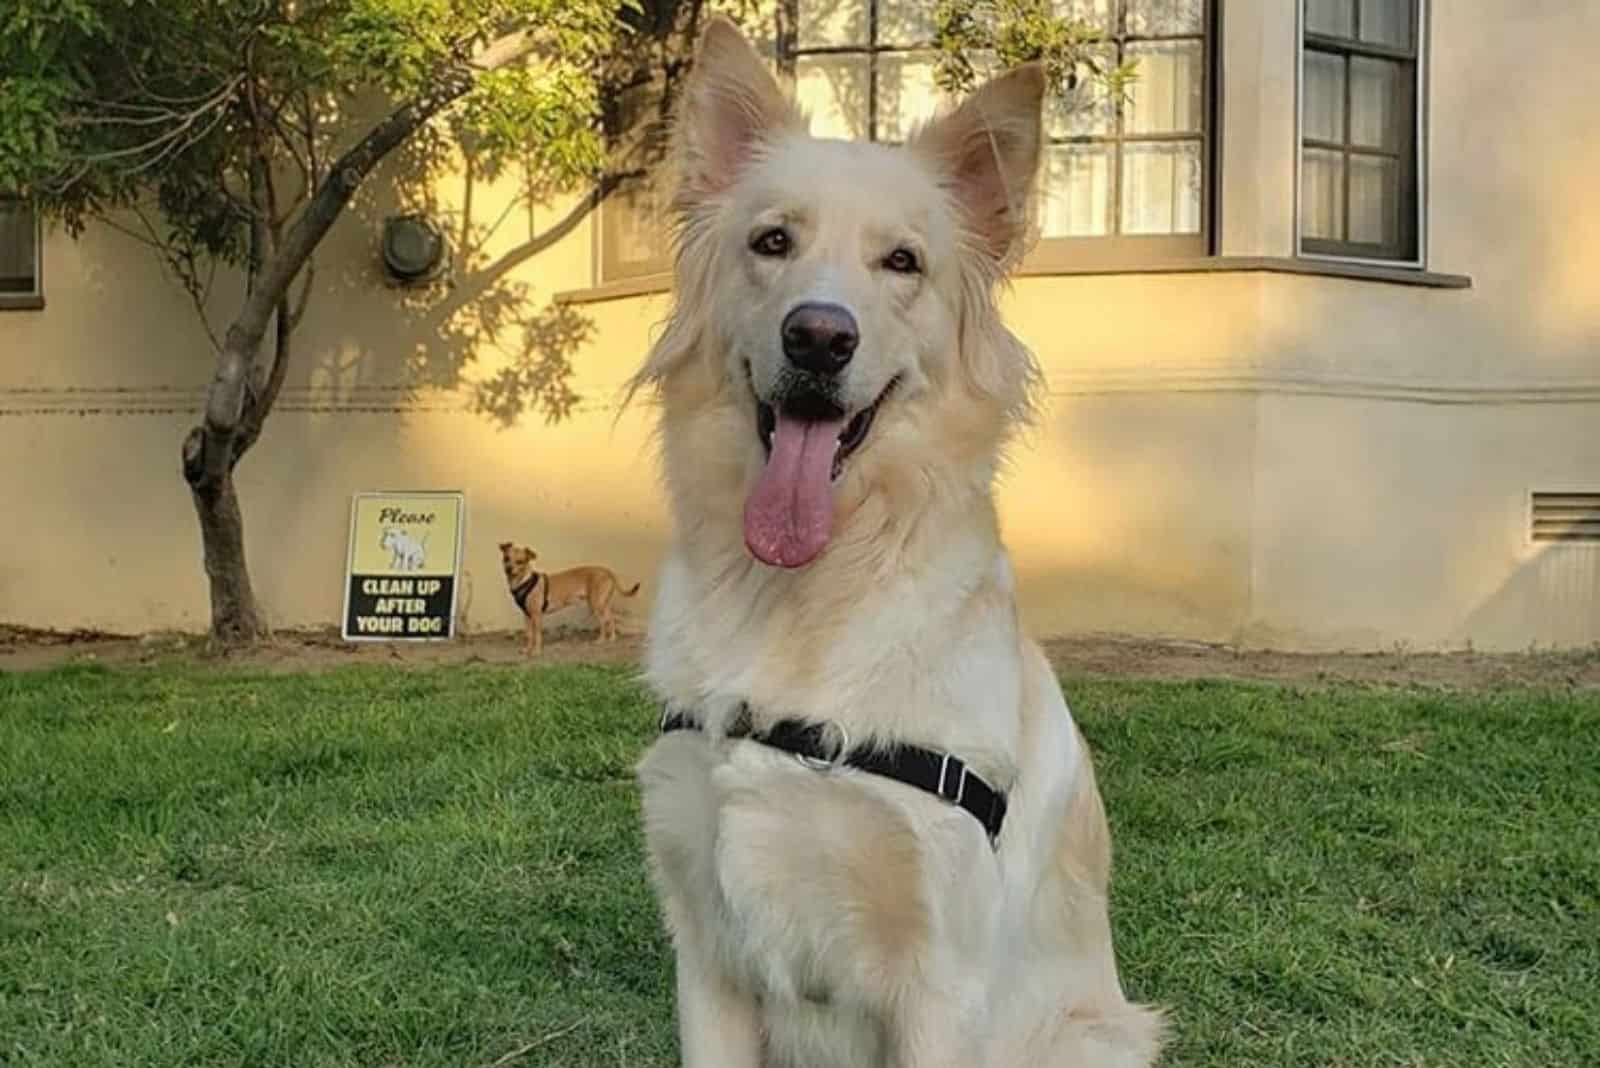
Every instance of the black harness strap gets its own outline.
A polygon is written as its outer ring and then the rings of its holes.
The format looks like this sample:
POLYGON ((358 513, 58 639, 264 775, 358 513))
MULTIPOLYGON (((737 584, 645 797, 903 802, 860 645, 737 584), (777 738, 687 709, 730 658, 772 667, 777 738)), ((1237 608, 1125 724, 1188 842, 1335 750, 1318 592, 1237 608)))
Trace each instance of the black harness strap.
MULTIPOLYGON (((755 741, 794 755, 804 763, 819 770, 843 766, 882 776, 923 790, 966 810, 983 825, 992 845, 997 846, 1007 809, 1007 797, 970 769, 963 761, 948 753, 903 744, 884 751, 848 748, 848 740, 837 726, 792 719, 781 720, 766 731, 753 731, 746 709, 737 718, 727 737, 755 741)), ((662 732, 700 729, 700 724, 686 714, 665 709, 659 725, 662 732)))
MULTIPOLYGON (((544 576, 537 572, 532 572, 529 578, 522 583, 512 589, 511 593, 515 602, 522 611, 526 613, 528 597, 544 576)), ((548 610, 549 600, 549 584, 547 579, 544 584, 544 592, 542 597, 541 614, 548 610)))

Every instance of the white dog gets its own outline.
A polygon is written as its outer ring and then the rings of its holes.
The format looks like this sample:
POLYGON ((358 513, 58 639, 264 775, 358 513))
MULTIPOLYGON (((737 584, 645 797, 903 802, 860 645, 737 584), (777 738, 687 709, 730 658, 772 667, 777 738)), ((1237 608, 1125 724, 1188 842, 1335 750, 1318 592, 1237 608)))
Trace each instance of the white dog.
POLYGON ((1040 155, 1043 73, 1028 66, 996 79, 900 147, 817 140, 731 22, 708 24, 674 133, 680 173, 675 311, 634 384, 660 392, 665 479, 675 526, 649 633, 647 678, 666 704, 662 735, 639 764, 649 857, 676 949, 679 1032, 689 1068, 1139 1068, 1156 1059, 1162 1019, 1123 997, 1106 909, 1111 846, 1089 755, 1041 650, 1019 632, 1010 563, 1000 541, 991 485, 1007 438, 1028 412, 1037 367, 997 315, 995 288, 1026 246, 1027 207, 1040 155))
POLYGON ((391 553, 391 568, 396 570, 413 571, 422 569, 425 565, 426 544, 427 534, 420 539, 415 538, 403 529, 395 527, 385 527, 381 536, 380 547, 391 553))

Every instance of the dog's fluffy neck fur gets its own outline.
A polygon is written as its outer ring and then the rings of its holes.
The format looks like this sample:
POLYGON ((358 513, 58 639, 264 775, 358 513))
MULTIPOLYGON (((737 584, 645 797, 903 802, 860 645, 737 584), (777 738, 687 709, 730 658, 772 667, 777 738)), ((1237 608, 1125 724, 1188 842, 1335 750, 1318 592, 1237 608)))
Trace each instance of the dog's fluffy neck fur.
POLYGON ((892 412, 835 488, 838 503, 832 540, 822 555, 803 569, 783 570, 758 563, 744 546, 741 515, 756 459, 751 402, 742 383, 717 373, 725 361, 710 355, 685 361, 663 384, 662 448, 675 533, 650 631, 647 667, 652 684, 668 699, 701 707, 715 728, 744 700, 769 716, 794 715, 840 720, 858 742, 912 741, 958 749, 984 772, 1006 778, 1012 765, 1016 726, 1010 702, 994 703, 1008 712, 993 723, 972 719, 970 709, 938 692, 952 661, 966 654, 950 640, 981 612, 1000 617, 990 632, 1008 636, 1004 657, 1021 656, 1009 565, 1001 543, 991 487, 1009 427, 985 398, 971 395, 958 381, 935 382, 908 412, 892 412), (898 419, 928 419, 945 429, 940 451, 900 439, 898 419), (707 464, 706 433, 739 444, 721 462, 707 464), (930 734, 928 707, 948 705, 951 719, 930 734), (929 691, 921 709, 900 707, 921 688, 929 691), (894 642, 861 640, 866 633, 894 633, 894 642), (894 704, 881 701, 879 692, 903 695, 894 704), (920 723, 909 738, 903 721, 920 723), (701 650, 717 650, 712 661, 698 656, 701 650))

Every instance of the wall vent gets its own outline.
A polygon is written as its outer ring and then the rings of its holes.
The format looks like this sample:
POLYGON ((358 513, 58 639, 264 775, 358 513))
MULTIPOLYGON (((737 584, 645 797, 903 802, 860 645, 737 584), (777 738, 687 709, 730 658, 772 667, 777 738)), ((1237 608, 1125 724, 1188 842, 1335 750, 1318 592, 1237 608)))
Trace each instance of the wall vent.
POLYGON ((1531 541, 1543 543, 1564 542, 1600 543, 1600 491, 1590 492, 1534 492, 1532 496, 1531 517, 1531 541))

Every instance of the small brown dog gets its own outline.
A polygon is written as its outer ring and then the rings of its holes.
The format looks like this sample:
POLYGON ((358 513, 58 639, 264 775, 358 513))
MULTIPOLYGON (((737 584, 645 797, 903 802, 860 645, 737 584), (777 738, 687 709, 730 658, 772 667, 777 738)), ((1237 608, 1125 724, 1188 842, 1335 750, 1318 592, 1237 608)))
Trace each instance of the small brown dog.
POLYGON ((615 596, 633 597, 641 586, 636 582, 630 589, 623 589, 617 576, 610 570, 601 566, 582 566, 554 573, 538 572, 533 566, 538 554, 528 547, 502 541, 499 545, 506 578, 511 595, 525 615, 527 623, 526 654, 532 657, 542 652, 542 620, 547 612, 561 609, 579 601, 586 602, 600 626, 599 642, 615 640, 617 632, 613 603, 615 596))

